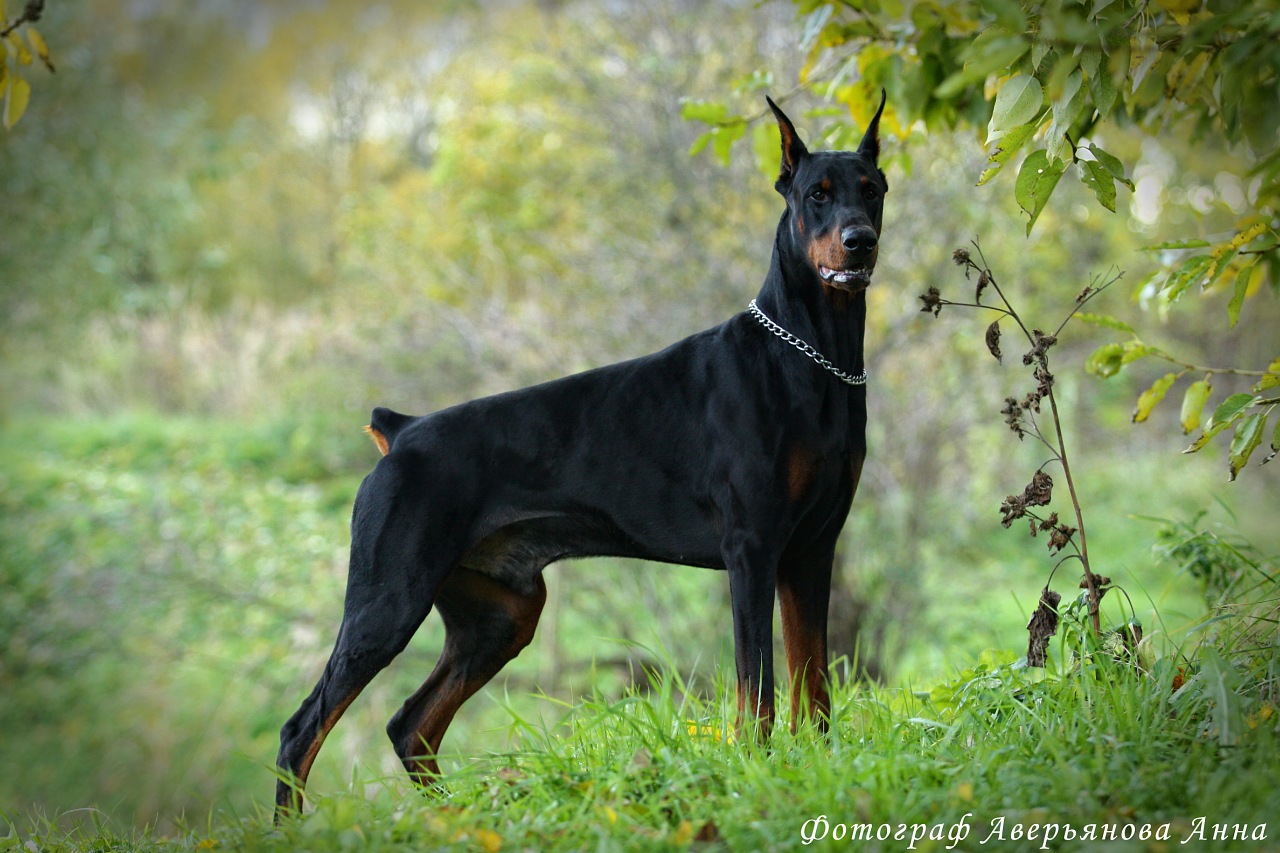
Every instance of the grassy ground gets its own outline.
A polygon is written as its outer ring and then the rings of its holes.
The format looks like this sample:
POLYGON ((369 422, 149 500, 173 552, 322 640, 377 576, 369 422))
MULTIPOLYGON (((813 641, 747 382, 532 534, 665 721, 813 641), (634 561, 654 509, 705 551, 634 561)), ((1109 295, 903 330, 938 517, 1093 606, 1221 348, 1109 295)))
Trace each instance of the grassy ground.
POLYGON ((929 698, 889 690, 841 689, 837 695, 834 731, 827 739, 810 730, 776 733, 769 749, 730 741, 728 704, 698 702, 683 693, 678 678, 664 674, 651 695, 616 702, 586 701, 553 730, 512 722, 522 730, 523 750, 478 759, 447 778, 443 790, 426 797, 396 779, 354 778, 347 790, 318 792, 309 814, 272 829, 266 814, 189 816, 186 828, 164 838, 146 832, 118 835, 91 814, 68 815, 51 822, 18 821, 39 849, 188 850, 380 850, 789 849, 827 828, 818 848, 846 846, 846 832, 895 833, 905 823, 904 838, 858 843, 856 849, 944 849, 968 826, 959 849, 1029 849, 1025 834, 1053 835, 1052 849, 1095 849, 1098 839, 1148 836, 1149 841, 1111 849, 1267 849, 1253 838, 1236 844, 1213 843, 1214 826, 1226 824, 1274 839, 1280 782, 1275 721, 1267 705, 1254 706, 1228 744, 1217 736, 1214 701, 1194 684, 1174 694, 1167 671, 1141 675, 1109 661, 1038 683, 1013 667, 982 666, 929 698), (1204 845, 1196 831, 1204 816, 1204 845), (912 848, 911 833, 926 835, 912 848))
MULTIPOLYGON (((705 641, 706 627, 674 615, 703 612, 717 576, 673 570, 653 592, 623 567, 560 567, 555 572, 574 590, 596 582, 668 620, 650 635, 672 644, 664 651, 629 655, 658 662, 654 677, 626 692, 616 667, 565 680, 556 696, 538 695, 553 645, 573 667, 616 656, 607 625, 571 600, 500 686, 472 700, 449 733, 444 791, 424 797, 402 779, 381 733, 382 723, 429 669, 442 639, 433 621, 345 717, 316 763, 307 815, 274 829, 265 810, 278 726, 308 689, 327 653, 345 571, 343 529, 355 486, 373 451, 324 425, 173 422, 134 416, 98 423, 19 423, 0 432, 0 850, 595 849, 800 848, 806 822, 826 816, 829 846, 853 845, 834 834, 920 824, 931 834, 954 832, 968 814, 969 835, 958 847, 1025 849, 1024 828, 1056 826, 1055 849, 1091 849, 1078 835, 1167 830, 1171 840, 1132 849, 1192 849, 1200 816, 1209 842, 1219 824, 1274 836, 1280 829, 1280 752, 1277 748, 1275 605, 1265 603, 1270 563, 1232 562, 1232 545, 1196 539, 1163 567, 1132 534, 1134 519, 1101 516, 1096 530, 1113 564, 1133 568, 1125 579, 1147 628, 1143 673, 1086 650, 1068 624, 1053 643, 1047 679, 1012 665, 1016 654, 980 652, 1022 644, 1026 607, 1012 607, 1007 565, 1022 564, 1011 538, 954 544, 926 574, 926 601, 909 689, 844 685, 837 690, 833 733, 787 733, 785 716, 768 749, 731 740, 733 692, 724 682, 726 645, 705 641), (1195 583, 1235 596, 1244 585, 1264 600, 1260 630, 1226 632, 1239 608, 1219 610, 1220 621, 1149 618, 1152 604, 1167 615, 1206 606, 1195 583)), ((856 842, 859 849, 908 850, 908 837, 856 842)), ((613 616, 626 609, 598 589, 583 594, 613 616)), ((952 838, 926 838, 913 849, 944 849, 952 838)))

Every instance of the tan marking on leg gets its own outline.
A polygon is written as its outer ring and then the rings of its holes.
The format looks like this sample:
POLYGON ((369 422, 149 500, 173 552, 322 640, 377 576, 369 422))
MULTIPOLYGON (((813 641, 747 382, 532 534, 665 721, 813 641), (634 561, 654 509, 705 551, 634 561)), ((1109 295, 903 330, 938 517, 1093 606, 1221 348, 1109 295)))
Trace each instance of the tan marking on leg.
POLYGON ((441 775, 437 755, 447 730, 461 706, 491 680, 500 670, 532 641, 546 597, 545 583, 539 575, 533 595, 522 595, 481 573, 466 569, 456 569, 437 599, 437 607, 446 624, 446 644, 436 668, 407 704, 420 703, 414 733, 425 754, 407 757, 403 763, 416 783, 425 785, 441 775), (473 637, 475 621, 473 614, 495 610, 502 610, 514 630, 510 644, 487 659, 477 659, 473 637), (468 668, 479 670, 466 678, 468 668))
POLYGON ((336 708, 331 713, 325 720, 316 734, 309 749, 304 755, 297 773, 298 782, 300 789, 305 783, 312 765, 328 734, 336 724, 338 720, 358 695, 358 691, 349 697, 336 708))
POLYGON ((817 468, 813 454, 800 447, 795 447, 789 452, 787 467, 788 494, 793 502, 801 499, 807 492, 813 481, 817 468))

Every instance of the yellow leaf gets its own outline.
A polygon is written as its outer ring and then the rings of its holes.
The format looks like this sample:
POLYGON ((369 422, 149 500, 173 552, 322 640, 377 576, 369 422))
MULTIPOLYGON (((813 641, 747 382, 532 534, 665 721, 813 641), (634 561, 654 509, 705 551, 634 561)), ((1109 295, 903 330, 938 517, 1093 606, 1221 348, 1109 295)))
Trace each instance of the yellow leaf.
POLYGON ((692 823, 688 820, 683 820, 679 825, 673 837, 673 842, 679 845, 684 845, 689 843, 693 840, 694 830, 692 823))
POLYGON ((1218 247, 1213 253, 1214 256, 1220 258, 1229 251, 1234 251, 1238 250, 1251 240, 1263 233, 1266 229, 1266 222, 1258 222, 1243 231, 1239 232, 1231 241, 1218 247))
POLYGON ((48 47, 40 33, 32 26, 26 27, 26 37, 32 48, 43 63, 48 68, 50 72, 54 72, 56 69, 51 61, 48 47))
POLYGON ((1145 422, 1154 408, 1165 396, 1167 392, 1177 379, 1180 374, 1170 372, 1159 379, 1139 396, 1132 418, 1133 423, 1145 422))
POLYGON ((503 841, 501 836, 495 832, 485 829, 477 829, 472 833, 473 837, 477 844, 489 853, 496 853, 501 849, 503 841))
POLYGON ((17 32, 10 32, 7 37, 15 52, 18 63, 22 65, 29 65, 32 61, 32 56, 30 51, 17 32))
POLYGON ((6 129, 11 129, 21 117, 27 106, 30 96, 30 84, 19 75, 13 74, 5 90, 3 122, 6 129))

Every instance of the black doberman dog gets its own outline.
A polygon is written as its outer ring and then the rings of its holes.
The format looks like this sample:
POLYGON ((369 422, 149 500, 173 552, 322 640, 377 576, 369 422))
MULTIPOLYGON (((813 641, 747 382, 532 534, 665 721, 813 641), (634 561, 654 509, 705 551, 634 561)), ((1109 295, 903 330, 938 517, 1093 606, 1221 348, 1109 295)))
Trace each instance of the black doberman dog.
POLYGON ((776 188, 786 199, 764 285, 748 311, 651 355, 415 417, 376 408, 368 430, 384 455, 359 488, 351 524, 352 542, 344 613, 334 649, 316 687, 281 730, 277 815, 301 807, 304 783, 322 742, 354 698, 407 644, 434 604, 446 625, 446 642, 435 669, 386 726, 395 749, 415 781, 426 782, 439 775, 436 752, 458 708, 531 641, 545 600, 542 570, 554 560, 608 554, 728 570, 737 670, 738 725, 766 739, 774 714, 773 601, 778 596, 791 686, 792 725, 806 717, 825 730, 829 719, 827 620, 834 550, 860 477, 865 453, 866 400, 863 349, 867 287, 877 258, 886 180, 877 163, 883 99, 856 152, 808 152, 789 119, 769 100, 781 131, 782 157, 776 188))

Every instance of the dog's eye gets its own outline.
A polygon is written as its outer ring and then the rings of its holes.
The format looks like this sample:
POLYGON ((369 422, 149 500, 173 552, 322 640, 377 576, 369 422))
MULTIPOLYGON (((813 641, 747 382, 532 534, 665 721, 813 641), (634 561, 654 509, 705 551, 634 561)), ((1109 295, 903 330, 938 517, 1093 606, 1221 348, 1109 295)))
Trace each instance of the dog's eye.
POLYGON ((829 197, 828 192, 820 187, 813 190, 810 194, 810 198, 816 202, 822 203, 827 201, 829 197))
POLYGON ((862 193, 864 200, 871 202, 877 200, 880 194, 877 188, 872 185, 868 184, 863 186, 862 193))

